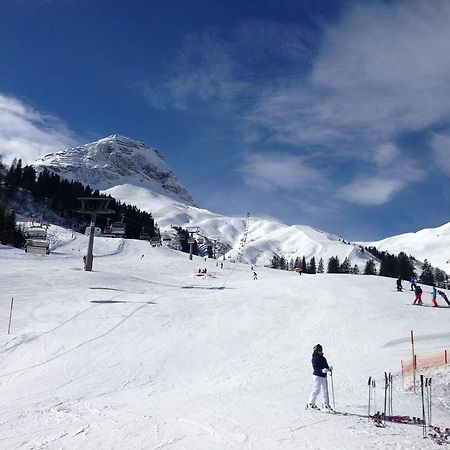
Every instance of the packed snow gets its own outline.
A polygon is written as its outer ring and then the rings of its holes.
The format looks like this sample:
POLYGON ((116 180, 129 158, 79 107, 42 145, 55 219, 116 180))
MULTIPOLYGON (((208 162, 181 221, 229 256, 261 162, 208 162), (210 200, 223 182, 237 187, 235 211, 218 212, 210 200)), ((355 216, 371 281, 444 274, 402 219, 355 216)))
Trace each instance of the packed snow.
MULTIPOLYGON (((259 279, 255 280, 250 265, 195 257, 163 247, 153 248, 147 242, 95 237, 93 272, 84 272, 82 259, 87 247, 87 237, 52 225, 49 229, 52 253, 48 256, 28 255, 21 250, 0 246, 0 272, 3 289, 0 298, 0 321, 3 325, 0 344, 0 390, 3 413, 0 418, 0 448, 41 449, 246 449, 428 449, 437 444, 422 438, 422 425, 387 423, 386 428, 378 428, 367 418, 368 376, 376 378, 376 409, 383 410, 383 372, 394 374, 393 411, 396 415, 422 416, 420 395, 412 393, 408 379, 402 387, 399 360, 411 358, 410 331, 415 330, 417 354, 428 354, 450 348, 450 309, 412 306, 412 291, 396 292, 394 279, 371 276, 325 274, 309 275, 255 267, 259 279), (312 385, 311 355, 314 344, 322 343, 328 362, 332 363, 335 409, 348 415, 336 415, 304 410, 312 385), (7 335, 11 297, 14 301, 10 334, 7 335), (207 267, 207 275, 197 274, 207 267)), ((433 424, 450 427, 450 376, 447 366, 425 372, 433 378, 433 424)), ((424 303, 431 305, 430 287, 424 287, 424 303)))

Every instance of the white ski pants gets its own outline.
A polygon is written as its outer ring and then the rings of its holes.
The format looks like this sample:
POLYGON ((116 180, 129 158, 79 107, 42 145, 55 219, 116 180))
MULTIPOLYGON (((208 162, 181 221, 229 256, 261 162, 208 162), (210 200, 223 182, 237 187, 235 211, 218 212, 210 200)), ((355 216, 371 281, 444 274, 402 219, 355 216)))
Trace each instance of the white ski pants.
POLYGON ((312 391, 309 400, 309 404, 316 404, 316 400, 320 392, 322 392, 323 404, 325 406, 329 406, 329 396, 328 391, 327 378, 313 375, 313 379, 314 383, 312 391))

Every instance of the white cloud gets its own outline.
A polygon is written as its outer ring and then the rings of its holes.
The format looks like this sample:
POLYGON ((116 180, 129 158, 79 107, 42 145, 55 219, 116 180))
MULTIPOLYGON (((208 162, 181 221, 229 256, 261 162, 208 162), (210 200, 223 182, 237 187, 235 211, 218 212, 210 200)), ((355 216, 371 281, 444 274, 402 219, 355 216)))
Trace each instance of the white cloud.
POLYGON ((343 14, 343 19, 335 25, 324 28, 324 36, 320 50, 312 65, 312 69, 308 76, 298 76, 285 79, 275 87, 271 86, 258 100, 248 117, 251 124, 264 127, 272 132, 274 140, 291 143, 312 142, 335 145, 337 141, 351 142, 362 139, 373 142, 390 139, 403 132, 422 130, 437 122, 450 119, 450 57, 448 46, 450 39, 450 2, 439 0, 432 2, 420 0, 384 3, 358 3, 343 14))
POLYGON ((75 135, 59 120, 52 116, 42 114, 19 99, 0 93, 0 152, 3 162, 9 164, 15 157, 21 158, 24 164, 30 163, 47 153, 65 148, 74 144, 76 140, 75 135))
POLYGON ((364 205, 380 205, 384 204, 390 200, 392 196, 399 192, 405 185, 405 181, 380 177, 371 178, 357 177, 354 181, 342 188, 339 192, 339 196, 351 202, 364 205))
POLYGON ((275 153, 269 154, 250 154, 245 157, 245 161, 240 170, 246 184, 254 188, 272 191, 280 189, 291 191, 307 186, 313 190, 325 176, 317 169, 307 164, 303 157, 294 155, 275 153))
POLYGON ((433 152, 433 156, 437 167, 441 170, 448 175, 450 175, 450 134, 434 134, 431 141, 431 145, 433 152))
POLYGON ((373 156, 375 163, 379 166, 384 166, 389 165, 396 161, 400 157, 400 152, 398 148, 395 144, 391 143, 386 143, 381 145, 376 148, 373 156))

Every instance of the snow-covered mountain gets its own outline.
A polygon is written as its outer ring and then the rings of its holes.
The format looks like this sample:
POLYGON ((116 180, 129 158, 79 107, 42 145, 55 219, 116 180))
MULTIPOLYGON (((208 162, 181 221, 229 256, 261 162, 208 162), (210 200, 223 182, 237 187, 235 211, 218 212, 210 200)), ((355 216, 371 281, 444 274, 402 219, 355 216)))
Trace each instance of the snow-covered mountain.
POLYGON ((341 262, 348 256, 352 265, 358 264, 362 270, 369 255, 360 251, 359 245, 353 245, 345 244, 338 236, 301 225, 288 225, 266 219, 245 215, 241 217, 224 216, 177 201, 144 188, 119 185, 103 191, 124 202, 136 205, 139 209, 151 211, 162 231, 170 229, 171 225, 186 227, 199 227, 200 235, 210 238, 216 238, 228 249, 226 258, 258 265, 267 265, 275 254, 289 259, 304 256, 308 260, 314 256, 318 261, 321 256, 325 263, 332 256, 338 256, 341 262))
POLYGON ((121 185, 138 186, 183 202, 189 205, 194 205, 192 197, 170 169, 159 151, 140 142, 116 134, 79 147, 70 148, 46 155, 34 163, 36 170, 46 168, 58 174, 64 178, 81 182, 99 190, 106 190, 114 186, 121 185))
POLYGON ((404 251, 421 260, 427 258, 432 264, 445 270, 449 268, 450 254, 445 254, 444 249, 450 248, 450 223, 438 229, 415 233, 416 238, 407 239, 400 236, 376 242, 348 243, 338 236, 302 225, 289 225, 244 214, 240 217, 223 216, 194 206, 192 197, 177 178, 164 160, 160 152, 144 144, 122 136, 113 135, 92 143, 46 155, 34 164, 38 170, 45 167, 63 177, 87 184, 126 203, 136 205, 139 209, 151 212, 163 232, 172 233, 171 225, 186 227, 190 226, 199 227, 200 235, 220 241, 228 259, 266 266, 275 254, 289 259, 304 256, 308 260, 313 257, 324 260, 325 264, 331 256, 337 256, 341 262, 348 257, 352 266, 357 264, 361 270, 371 255, 361 251, 361 246, 373 245, 380 249, 396 253, 404 251))
POLYGON ((414 233, 407 233, 391 237, 378 241, 362 243, 363 245, 374 246, 381 250, 387 251, 393 254, 397 254, 402 251, 415 257, 421 261, 428 260, 432 265, 440 268, 450 274, 450 222, 439 227, 420 230, 414 233))

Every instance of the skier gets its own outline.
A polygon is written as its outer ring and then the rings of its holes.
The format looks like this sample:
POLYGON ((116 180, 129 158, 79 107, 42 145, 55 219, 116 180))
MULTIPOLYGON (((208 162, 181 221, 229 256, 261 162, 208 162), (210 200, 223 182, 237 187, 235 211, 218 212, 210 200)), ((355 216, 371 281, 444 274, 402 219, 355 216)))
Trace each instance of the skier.
POLYGON ((397 291, 402 292, 403 290, 401 277, 400 276, 397 280, 397 291))
POLYGON ((417 283, 417 281, 415 277, 416 276, 412 276, 410 280, 410 287, 411 291, 414 291, 417 283))
POLYGON ((414 301, 413 304, 413 305, 417 304, 420 305, 424 304, 422 302, 421 296, 423 292, 420 286, 418 285, 416 285, 415 290, 415 296, 416 296, 414 301))
POLYGON ((323 347, 318 343, 313 349, 312 359, 313 373, 314 384, 309 398, 308 407, 312 409, 319 409, 316 405, 316 400, 319 393, 322 392, 323 403, 326 410, 332 410, 329 404, 329 398, 327 380, 327 372, 332 372, 332 366, 329 366, 326 359, 323 355, 323 347))
POLYGON ((435 286, 433 286, 432 295, 432 306, 434 307, 438 307, 438 304, 436 299, 437 297, 437 290, 435 286))
POLYGON ((256 280, 257 280, 257 274, 254 270, 253 272, 253 279, 256 280))

